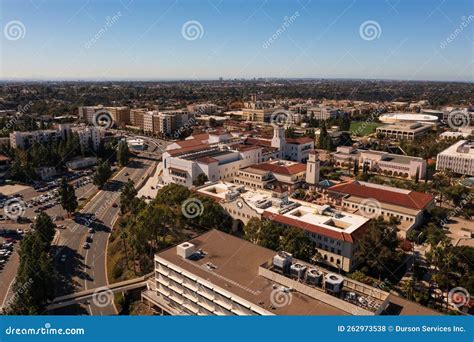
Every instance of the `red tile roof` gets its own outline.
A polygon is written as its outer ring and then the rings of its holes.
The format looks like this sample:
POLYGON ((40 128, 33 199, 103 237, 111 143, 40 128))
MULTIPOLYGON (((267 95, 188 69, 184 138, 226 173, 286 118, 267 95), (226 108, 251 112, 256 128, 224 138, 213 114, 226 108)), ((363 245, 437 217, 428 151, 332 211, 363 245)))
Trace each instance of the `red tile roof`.
POLYGON ((295 163, 289 166, 273 162, 266 162, 258 164, 257 164, 247 167, 250 168, 266 171, 269 171, 274 173, 288 175, 292 175, 300 173, 305 171, 306 169, 306 165, 304 164, 299 163, 295 163))
POLYGON ((293 227, 298 228, 305 230, 309 232, 318 234, 342 241, 347 241, 351 243, 361 238, 368 226, 368 223, 366 223, 358 229, 351 234, 342 231, 340 232, 330 229, 313 224, 305 222, 282 215, 273 213, 265 210, 262 214, 262 217, 279 223, 293 227))
POLYGON ((196 160, 196 161, 202 163, 206 164, 210 164, 213 163, 218 162, 218 160, 214 158, 210 157, 201 157, 197 159, 196 160))
POLYGON ((414 191, 410 191, 409 193, 404 193, 371 187, 361 184, 356 181, 350 181, 352 182, 343 183, 332 186, 328 190, 345 194, 347 194, 363 198, 373 198, 382 203, 385 203, 413 209, 421 210, 427 207, 433 200, 433 196, 428 194, 414 191))
POLYGON ((187 153, 193 151, 197 151, 205 149, 209 147, 209 145, 207 144, 202 144, 201 142, 201 144, 193 146, 184 147, 184 148, 175 149, 167 151, 165 151, 171 155, 169 156, 176 156, 187 153))
POLYGON ((302 137, 298 138, 286 138, 286 142, 292 144, 305 144, 309 143, 314 142, 314 139, 313 139, 306 137, 302 137))
POLYGON ((204 143, 200 140, 202 139, 189 139, 191 140, 178 141, 176 142, 181 148, 194 146, 203 144, 204 143))
POLYGON ((254 145, 264 146, 269 147, 271 147, 271 140, 262 139, 256 138, 247 138, 246 141, 246 143, 254 145))

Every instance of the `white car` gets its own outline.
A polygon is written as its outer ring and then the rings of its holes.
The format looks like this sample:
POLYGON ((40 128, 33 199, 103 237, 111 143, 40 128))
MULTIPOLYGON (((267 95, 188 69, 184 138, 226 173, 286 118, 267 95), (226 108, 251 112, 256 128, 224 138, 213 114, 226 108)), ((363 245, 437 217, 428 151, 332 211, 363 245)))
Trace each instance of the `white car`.
POLYGON ((18 235, 19 234, 24 234, 24 233, 23 229, 19 228, 17 230, 18 235))

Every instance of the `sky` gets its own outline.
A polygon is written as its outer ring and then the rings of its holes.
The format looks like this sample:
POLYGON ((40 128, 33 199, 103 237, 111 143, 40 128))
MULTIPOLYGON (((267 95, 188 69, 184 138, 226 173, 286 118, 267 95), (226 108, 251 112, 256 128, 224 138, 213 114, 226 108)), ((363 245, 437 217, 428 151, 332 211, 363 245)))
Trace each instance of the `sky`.
POLYGON ((1 0, 0 5, 0 79, 63 80, 186 80, 272 77, 281 78, 353 78, 376 79, 474 81, 474 0, 272 0, 268 1, 234 0, 1 0))

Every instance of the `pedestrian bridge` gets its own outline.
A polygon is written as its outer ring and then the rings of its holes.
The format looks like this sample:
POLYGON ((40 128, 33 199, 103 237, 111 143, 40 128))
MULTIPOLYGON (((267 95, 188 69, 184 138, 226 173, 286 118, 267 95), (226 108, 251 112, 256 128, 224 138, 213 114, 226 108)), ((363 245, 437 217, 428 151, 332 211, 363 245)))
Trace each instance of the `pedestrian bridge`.
POLYGON ((147 280, 153 277, 153 272, 142 277, 115 283, 107 286, 90 289, 75 293, 54 298, 46 307, 47 310, 52 310, 76 304, 84 303, 89 301, 96 297, 111 295, 118 292, 126 292, 132 290, 146 287, 147 280))

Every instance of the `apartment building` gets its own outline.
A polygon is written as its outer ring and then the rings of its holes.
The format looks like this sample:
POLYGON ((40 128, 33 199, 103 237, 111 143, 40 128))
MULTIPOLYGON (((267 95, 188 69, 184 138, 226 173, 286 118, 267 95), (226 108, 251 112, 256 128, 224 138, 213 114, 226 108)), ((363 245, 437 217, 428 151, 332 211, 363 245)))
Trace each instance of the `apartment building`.
POLYGON ((94 149, 97 149, 101 141, 105 136, 104 130, 94 127, 85 127, 81 126, 75 127, 65 124, 60 124, 57 129, 42 130, 27 132, 21 132, 15 131, 10 134, 10 146, 14 148, 20 148, 25 149, 35 143, 45 144, 59 141, 66 138, 66 135, 72 132, 78 135, 81 145, 88 146, 91 142, 94 149))
POLYGON ((288 192, 275 191, 271 190, 257 189, 243 185, 220 181, 202 186, 195 190, 200 194, 212 198, 222 206, 234 220, 233 230, 239 229, 243 224, 247 224, 251 218, 267 219, 285 226, 301 229, 305 231, 310 239, 314 241, 317 249, 322 255, 322 262, 332 267, 348 272, 354 268, 357 262, 355 255, 358 248, 358 242, 366 230, 369 219, 363 216, 334 209, 327 205, 323 206, 288 198, 288 192))
POLYGON ((89 123, 94 123, 94 116, 96 112, 101 111, 106 111, 111 114, 112 119, 117 126, 122 127, 130 124, 130 108, 126 107, 127 106, 116 107, 97 105, 99 106, 84 106, 78 108, 78 112, 79 118, 89 123))
POLYGON ((434 205, 434 199, 432 195, 424 193, 360 181, 351 181, 332 186, 327 189, 331 197, 336 198, 336 203, 342 206, 345 210, 373 218, 380 216, 387 220, 393 217, 400 220, 399 230, 399 234, 403 239, 410 230, 420 225, 423 221, 423 215, 425 211, 434 205))
POLYGON ((443 170, 449 170, 453 172, 458 174, 470 176, 474 176, 474 141, 464 140, 460 140, 443 151, 438 154, 436 164, 436 170, 442 171, 443 170))
POLYGON ((142 292, 142 301, 161 312, 171 315, 216 315, 220 316, 285 315, 365 315, 370 316, 390 313, 393 307, 397 308, 397 314, 412 314, 417 311, 423 314, 433 314, 432 311, 381 290, 332 272, 322 267, 312 265, 293 258, 291 254, 283 252, 277 253, 268 249, 254 245, 247 241, 216 230, 212 230, 189 241, 155 254, 154 261, 154 277, 147 282, 147 289, 142 292))
POLYGON ((420 179, 426 176, 426 161, 421 158, 394 154, 391 154, 387 152, 370 150, 361 150, 350 147, 342 146, 337 148, 336 152, 332 154, 335 160, 337 166, 345 166, 350 162, 358 161, 361 168, 366 163, 370 171, 384 174, 390 176, 411 179, 416 178, 417 172, 420 179))

